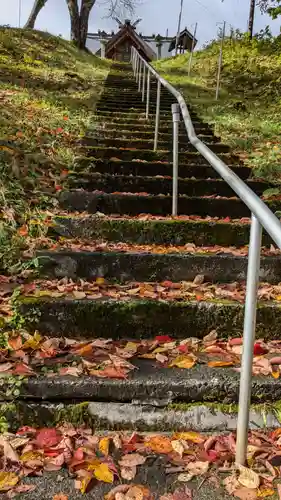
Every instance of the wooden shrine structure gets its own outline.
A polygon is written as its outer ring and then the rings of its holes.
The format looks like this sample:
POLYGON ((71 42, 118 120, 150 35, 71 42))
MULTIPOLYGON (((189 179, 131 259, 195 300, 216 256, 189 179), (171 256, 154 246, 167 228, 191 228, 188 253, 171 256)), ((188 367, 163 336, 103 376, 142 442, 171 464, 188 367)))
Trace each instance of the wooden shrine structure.
MULTIPOLYGON (((161 59, 162 55, 162 48, 165 43, 170 43, 169 52, 174 42, 174 49, 176 42, 176 37, 172 37, 157 35, 145 36, 141 33, 137 33, 136 28, 137 24, 142 20, 140 18, 132 24, 130 20, 127 20, 123 23, 117 19, 116 20, 119 24, 119 30, 116 34, 113 30, 110 35, 103 31, 99 31, 96 33, 88 33, 87 39, 99 41, 101 46, 96 54, 103 58, 107 58, 120 61, 130 61, 131 47, 134 46, 148 62, 157 59, 161 59), (149 44, 149 43, 153 42, 156 44, 157 54, 149 44)), ((193 37, 186 28, 181 34, 179 41, 179 48, 181 43, 186 49, 184 50, 191 50, 193 37), (182 34, 186 32, 189 34, 182 34)))
MULTIPOLYGON (((191 52, 193 47, 194 49, 197 43, 197 39, 194 39, 194 37, 189 31, 186 26, 185 28, 180 34, 178 38, 178 50, 180 54, 185 53, 183 52, 187 51, 191 52)), ((176 47, 177 36, 172 39, 172 40, 169 47, 169 52, 172 52, 176 47)))

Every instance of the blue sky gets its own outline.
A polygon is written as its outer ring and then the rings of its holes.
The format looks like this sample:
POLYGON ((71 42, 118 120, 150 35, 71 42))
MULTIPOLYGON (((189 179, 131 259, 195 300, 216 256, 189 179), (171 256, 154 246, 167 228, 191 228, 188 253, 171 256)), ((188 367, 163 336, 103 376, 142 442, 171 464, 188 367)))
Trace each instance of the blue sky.
MULTIPOLYGON (((246 28, 250 0, 224 0, 223 4, 220 0, 184 0, 184 9, 182 25, 192 30, 194 23, 198 21, 198 37, 200 46, 215 36, 218 28, 217 23, 227 20, 229 30, 230 24, 242 30, 246 28)), ((146 34, 159 33, 164 35, 168 29, 170 35, 174 35, 176 31, 180 0, 140 0, 141 4, 136 12, 136 16, 144 19, 139 26, 139 30, 146 34)), ((36 28, 48 31, 55 34, 62 34, 65 38, 69 38, 69 18, 65 0, 48 0, 47 4, 38 17, 36 28)), ((98 0, 93 9, 90 20, 89 31, 95 31, 102 29, 109 30, 117 28, 117 24, 113 21, 105 18, 106 9, 104 0, 98 0)), ((18 25, 18 12, 19 0, 0 0, 0 24, 18 25)), ((268 16, 261 15, 257 9, 255 28, 256 32, 270 23, 273 33, 277 34, 280 30, 281 18, 273 22, 268 16)), ((22 5, 21 22, 24 23, 33 4, 33 0, 21 0, 22 5)))

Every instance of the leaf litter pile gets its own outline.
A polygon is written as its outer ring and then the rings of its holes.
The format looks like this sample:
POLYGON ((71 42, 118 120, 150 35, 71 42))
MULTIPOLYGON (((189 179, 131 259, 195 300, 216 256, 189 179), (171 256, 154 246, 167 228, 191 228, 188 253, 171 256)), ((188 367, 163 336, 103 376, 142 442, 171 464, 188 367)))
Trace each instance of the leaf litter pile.
MULTIPOLYGON (((104 278, 98 278, 94 281, 87 281, 80 279, 75 281, 67 278, 47 280, 39 279, 27 283, 23 283, 20 287, 20 292, 26 296, 53 298, 65 298, 81 300, 84 299, 113 299, 117 300, 148 299, 174 301, 198 301, 218 299, 223 300, 231 300, 243 303, 245 299, 245 283, 241 283, 235 282, 223 284, 216 284, 205 282, 205 275, 197 275, 193 281, 172 282, 167 280, 159 283, 155 282, 129 282, 123 285, 107 283, 104 278)), ((258 299, 266 301, 281 301, 281 284, 276 285, 272 285, 268 283, 261 283, 258 292, 258 299)), ((3 277, 4 285, 0 287, 0 313, 1 311, 1 299, 3 303, 8 302, 10 292, 16 287, 18 283, 15 279, 3 277)))
MULTIPOLYGON (((216 331, 213 331, 202 340, 195 338, 190 338, 183 340, 174 340, 168 336, 158 336, 153 340, 129 341, 125 340, 115 341, 108 339, 96 339, 92 341, 80 341, 64 338, 50 338, 41 336, 37 331, 33 336, 23 331, 20 335, 16 333, 10 333, 7 339, 7 347, 0 350, 0 373, 3 383, 11 374, 26 377, 44 375, 49 377, 70 375, 76 377, 84 375, 110 379, 126 379, 139 367, 132 363, 138 359, 143 359, 154 364, 155 368, 176 368, 184 370, 192 369, 196 364, 212 368, 229 367, 237 371, 240 370, 243 345, 243 338, 234 338, 227 340, 218 339, 216 331)), ((254 346, 253 375, 273 376, 276 380, 280 377, 281 363, 281 340, 267 342, 257 341, 254 346)))
MULTIPOLYGON (((221 488, 221 483, 227 492, 243 500, 271 497, 277 490, 281 499, 279 480, 281 476, 281 429, 266 433, 252 431, 249 435, 247 455, 247 466, 235 466, 236 434, 206 436, 191 431, 178 433, 172 435, 111 433, 106 435, 95 434, 90 428, 75 428, 71 425, 65 424, 54 428, 43 428, 21 427, 16 434, 6 433, 1 435, 0 440, 1 469, 0 474, 0 493, 6 492, 8 498, 35 490, 36 486, 24 483, 24 477, 39 477, 45 472, 58 472, 65 468, 73 479, 75 488, 86 494, 99 483, 105 483, 104 500, 192 500, 194 486, 190 481, 197 478, 215 488, 221 488), (139 474, 143 468, 150 467, 157 458, 165 471, 167 480, 164 487, 171 492, 156 495, 147 484, 138 484, 139 474)), ((59 495, 55 495, 54 500, 60 499, 67 500, 68 498, 62 491, 59 495)))

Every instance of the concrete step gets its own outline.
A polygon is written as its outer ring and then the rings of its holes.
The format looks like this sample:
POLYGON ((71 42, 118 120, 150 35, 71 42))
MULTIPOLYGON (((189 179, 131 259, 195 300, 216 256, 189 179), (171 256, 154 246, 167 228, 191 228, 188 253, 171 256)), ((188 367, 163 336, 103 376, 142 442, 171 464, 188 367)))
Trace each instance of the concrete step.
MULTIPOLYGON (((70 211, 87 212, 93 214, 97 212, 108 214, 125 214, 129 215, 150 214, 161 216, 166 216, 171 214, 172 210, 172 197, 167 195, 146 195, 125 193, 108 194, 91 192, 79 190, 61 192, 59 199, 60 208, 70 211)), ((178 211, 179 215, 194 215, 202 217, 229 217, 232 219, 237 219, 250 216, 250 212, 247 206, 242 203, 239 199, 233 198, 221 198, 195 197, 179 196, 178 203, 178 211)), ((270 202, 268 204, 272 211, 280 211, 281 204, 276 202, 270 202)))
MULTIPOLYGON (((104 240, 116 242, 123 241, 123 242, 140 244, 183 245, 190 243, 194 243, 198 246, 212 246, 216 244, 223 246, 236 246, 238 247, 248 245, 249 241, 249 222, 231 222, 229 218, 227 220, 205 219, 193 218, 196 220, 183 220, 168 218, 159 220, 151 218, 147 220, 144 217, 140 219, 119 217, 108 217, 104 215, 80 216, 71 215, 67 216, 55 217, 49 231, 55 236, 62 236, 65 238, 81 238, 97 240, 104 240)), ((269 246, 272 242, 269 236, 265 232, 263 235, 263 245, 269 246)))
MULTIPOLYGON (((191 337, 202 338, 215 328, 222 339, 226 333, 230 337, 240 336, 243 330, 244 312, 244 305, 231 299, 225 300, 219 298, 215 300, 181 300, 183 301, 133 298, 121 300, 109 298, 95 299, 52 298, 52 294, 44 297, 36 296, 18 297, 16 307, 17 312, 25 317, 25 327, 31 331, 35 329, 53 337, 63 336, 82 339, 86 338, 90 339, 99 337, 117 339, 147 339, 160 335, 169 335, 173 338, 184 339, 191 337)), ((281 336, 281 308, 279 302, 260 301, 258 306, 257 313, 257 327, 256 332, 257 338, 266 339, 275 339, 281 336)))
MULTIPOLYGON (((97 190, 107 192, 105 193, 124 192, 139 193, 144 192, 152 194, 172 194, 173 179, 150 176, 118 175, 98 173, 84 175, 80 173, 76 176, 68 177, 68 186, 72 189, 78 189, 82 188, 88 191, 93 191, 97 190)), ((187 168, 183 166, 178 181, 178 190, 179 194, 195 197, 214 195, 218 195, 226 197, 230 197, 234 195, 233 190, 229 187, 227 183, 222 180, 216 179, 197 179, 183 178, 184 172, 187 168)), ((258 181, 248 181, 247 184, 253 191, 260 195, 272 185, 258 181)))
MULTIPOLYGON (((140 150, 153 150, 154 146, 154 139, 150 139, 110 138, 105 138, 101 136, 98 138, 87 138, 82 140, 82 144, 84 144, 89 148, 97 146, 106 146, 110 148, 115 147, 113 148, 140 150)), ((205 143, 213 152, 218 153, 226 153, 230 152, 230 146, 220 143, 205 143)), ((173 149, 173 145, 172 138, 169 139, 171 140, 167 141, 158 140, 158 151, 170 151, 173 149)), ((187 138, 179 143, 179 148, 180 152, 191 151, 195 150, 194 146, 190 143, 187 137, 187 138)))
MULTIPOLYGON (((45 400, 52 402, 91 401, 97 401, 125 403, 134 401, 138 401, 143 404, 154 405, 158 403, 159 407, 179 403, 214 403, 219 401, 221 405, 234 404, 238 403, 240 373, 235 372, 232 368, 210 368, 205 364, 197 365, 191 369, 163 368, 154 360, 135 359, 130 361, 138 368, 130 372, 127 379, 120 379, 102 378, 84 375, 80 377, 56 376, 50 378, 42 376, 25 378, 20 388, 20 398, 36 401, 45 400)), ((252 404, 270 403, 281 400, 281 382, 269 376, 254 376, 252 388, 252 404)))
MULTIPOLYGON (((126 148, 122 149, 115 147, 96 146, 92 147, 84 148, 85 156, 89 157, 89 161, 94 161, 91 159, 119 159, 122 161, 126 160, 131 161, 144 160, 150 162, 157 161, 173 163, 173 152, 168 150, 154 152, 152 149, 148 149, 126 148)), ((194 149, 193 152, 179 152, 179 163, 195 163, 199 165, 206 164, 206 160, 194 149)), ((220 153, 219 151, 218 156, 227 164, 237 164, 241 163, 236 155, 225 153, 220 153)))
MULTIPOLYGON (((115 129, 120 126, 122 127, 122 130, 128 129, 129 130, 143 131, 144 130, 152 130, 154 133, 155 127, 155 117, 154 117, 147 121, 146 120, 143 114, 140 118, 142 119, 116 117, 112 117, 100 115, 96 116, 97 120, 96 124, 100 127, 101 126, 107 129, 115 129)), ((193 121, 193 125, 195 129, 196 133, 213 133, 211 126, 203 122, 197 121, 193 121)), ((166 121, 162 120, 160 122, 159 132, 172 132, 172 121, 170 120, 166 121)), ((180 131, 186 133, 184 122, 180 122, 179 127, 180 131)))
MULTIPOLYGON (((81 177, 81 183, 83 179, 91 181, 93 174, 100 173, 112 175, 141 176, 173 176, 173 167, 172 163, 157 161, 152 162, 146 161, 123 160, 112 157, 109 159, 95 159, 91 162, 86 158, 77 160, 75 170, 72 175, 81 177)), ((191 178, 204 180, 213 179, 220 179, 219 174, 210 166, 206 164, 201 164, 193 163, 194 159, 186 163, 179 163, 179 176, 182 178, 191 178)), ((241 179, 246 180, 251 176, 251 169, 243 166, 230 165, 229 166, 241 179)))
MULTIPOLYGON (((123 138, 130 139, 128 138, 137 139, 150 140, 154 139, 155 127, 151 127, 150 129, 146 130, 141 130, 133 129, 135 130, 129 128, 122 130, 122 126, 116 129, 111 129, 107 130, 107 124, 106 127, 96 127, 92 134, 87 136, 87 138, 123 138)), ((203 141, 211 143, 211 142, 216 143, 220 142, 220 138, 219 138, 212 134, 205 135, 199 134, 198 137, 203 141)), ((159 132, 159 140, 164 141, 171 142, 173 137, 172 126, 169 132, 159 132)), ((179 134, 179 140, 181 143, 188 142, 188 137, 186 132, 182 131, 179 134)))
MULTIPOLYGON (((97 108, 95 113, 98 115, 110 116, 117 117, 122 116, 120 117, 140 119, 142 118, 145 119, 146 117, 145 109, 141 108, 121 109, 120 111, 114 110, 109 106, 103 106, 97 108)), ((172 120, 172 114, 169 110, 161 109, 160 112, 160 120, 172 120)), ((198 115, 191 112, 191 118, 198 121, 198 115)), ((151 110, 149 115, 152 119, 154 117, 155 113, 151 110)))
MULTIPOLYGON (((217 255, 205 253, 173 253, 161 254, 153 253, 153 249, 148 253, 134 251, 123 252, 113 251, 74 251, 62 248, 58 251, 40 250, 37 254, 40 264, 40 276, 60 278, 68 277, 74 279, 80 278, 90 280, 102 277, 108 280, 116 280, 122 283, 130 281, 145 282, 157 281, 162 282, 168 280, 173 282, 186 281, 192 281, 199 275, 204 275, 205 281, 215 283, 242 282, 246 281, 247 274, 248 258, 243 256, 235 256, 230 253, 217 255)), ((260 275, 260 281, 276 284, 281 283, 281 256, 263 256, 261 260, 260 275)))

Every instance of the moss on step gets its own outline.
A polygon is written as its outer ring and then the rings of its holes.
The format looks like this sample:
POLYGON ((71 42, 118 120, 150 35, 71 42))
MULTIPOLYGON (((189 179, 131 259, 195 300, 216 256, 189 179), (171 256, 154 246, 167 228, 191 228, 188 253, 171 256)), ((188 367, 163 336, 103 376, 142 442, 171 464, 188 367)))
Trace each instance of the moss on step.
MULTIPOLYGON (((243 305, 237 302, 222 301, 216 302, 209 301, 195 302, 175 302, 137 299, 128 301, 106 300, 83 300, 61 299, 55 300, 51 298, 43 297, 31 299, 22 297, 17 306, 22 315, 28 314, 32 310, 32 319, 27 318, 26 327, 33 331, 35 326, 45 333, 52 335, 71 335, 78 338, 82 336, 93 338, 93 333, 96 337, 129 338, 148 338, 156 335, 160 332, 169 334, 178 338, 185 338, 189 336, 195 336, 200 338, 214 328, 222 335, 236 335, 242 331, 244 311, 243 305)), ((257 321, 257 336, 269 339, 281 335, 281 306, 277 303, 260 303, 258 308, 257 321)))
MULTIPOLYGON (((56 217, 54 220, 54 225, 51 229, 52 233, 68 237, 77 237, 103 239, 110 241, 119 241, 147 244, 153 243, 158 244, 170 244, 183 245, 187 243, 194 243, 199 246, 202 245, 211 246, 215 244, 219 245, 230 246, 232 245, 241 246, 249 244, 249 226, 245 224, 209 221, 195 221, 189 220, 185 221, 175 220, 156 220, 144 221, 135 219, 111 219, 95 216, 83 218, 67 217, 56 217)), ((269 245, 270 241, 268 236, 264 235, 263 243, 269 245)))

